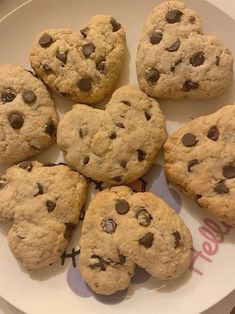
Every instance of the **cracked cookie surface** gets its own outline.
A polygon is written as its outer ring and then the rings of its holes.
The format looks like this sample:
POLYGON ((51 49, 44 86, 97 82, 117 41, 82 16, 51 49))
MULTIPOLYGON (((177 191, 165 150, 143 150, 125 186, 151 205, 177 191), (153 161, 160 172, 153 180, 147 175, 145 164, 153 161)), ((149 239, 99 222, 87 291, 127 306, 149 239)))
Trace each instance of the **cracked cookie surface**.
POLYGON ((110 16, 99 15, 94 17, 79 31, 74 31, 67 29, 48 29, 37 35, 30 53, 30 61, 33 68, 37 75, 56 92, 68 97, 77 102, 92 104, 102 100, 111 93, 117 81, 120 74, 124 58, 125 50, 125 31, 119 22, 114 18, 110 16))
POLYGON ((119 185, 125 183, 130 183, 140 177, 148 171, 153 163, 166 138, 165 119, 156 100, 150 98, 136 87, 132 86, 124 86, 115 91, 105 110, 95 109, 85 105, 75 105, 72 110, 65 114, 62 118, 58 127, 57 142, 59 146, 65 153, 65 157, 68 163, 87 177, 97 181, 101 181, 108 185, 119 185))
POLYGON ((87 190, 87 183, 83 176, 64 165, 45 165, 36 161, 24 161, 17 165, 7 169, 6 173, 0 179, 0 225, 10 221, 13 222, 7 236, 9 246, 13 253, 16 259, 20 261, 26 269, 31 270, 43 267, 53 263, 62 255, 68 243, 79 220, 80 211, 85 202, 87 190))
POLYGON ((43 83, 22 67, 17 65, 0 65, 0 163, 15 163, 33 156, 44 150, 54 142, 58 120, 58 116, 54 106, 54 103, 49 93, 43 83))
POLYGON ((151 193, 135 193, 129 188, 125 186, 122 186, 104 190, 96 195, 90 203, 85 216, 80 243, 80 251, 79 266, 80 272, 83 278, 96 293, 108 295, 127 288, 134 273, 135 265, 142 267, 153 276, 163 280, 167 280, 178 277, 186 270, 190 263, 192 254, 191 250, 192 246, 192 240, 191 233, 179 216, 162 199, 151 193))
POLYGON ((152 97, 167 98, 177 99, 185 97, 203 99, 213 98, 223 94, 233 79, 233 57, 231 52, 221 40, 214 36, 207 36, 203 34, 200 17, 196 12, 190 9, 181 1, 165 1, 154 9, 146 22, 141 40, 138 48, 136 65, 139 84, 142 90, 152 97))
POLYGON ((187 195, 197 201, 199 205, 222 221, 230 225, 235 226, 235 204, 234 200, 235 186, 235 105, 228 105, 212 114, 196 118, 178 130, 169 137, 164 146, 165 152, 165 169, 168 179, 171 183, 175 184, 187 195))

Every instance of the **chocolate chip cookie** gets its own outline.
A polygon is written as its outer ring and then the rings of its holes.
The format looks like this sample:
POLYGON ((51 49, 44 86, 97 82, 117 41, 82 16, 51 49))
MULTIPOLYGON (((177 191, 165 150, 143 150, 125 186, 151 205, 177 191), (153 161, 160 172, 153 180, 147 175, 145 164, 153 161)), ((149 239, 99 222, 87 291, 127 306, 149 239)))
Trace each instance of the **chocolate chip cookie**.
POLYGON ((97 194, 89 205, 84 221, 80 243, 80 253, 79 266, 80 272, 83 278, 96 293, 108 295, 127 288, 134 273, 135 265, 141 266, 154 277, 165 280, 178 277, 186 270, 190 263, 191 259, 192 238, 189 230, 179 216, 162 199, 151 193, 134 193, 129 187, 121 186, 105 190, 97 194))
POLYGON ((0 163, 15 163, 37 154, 45 149, 54 142, 58 120, 57 112, 56 112, 52 98, 46 88, 40 80, 35 77, 31 73, 20 66, 16 65, 0 65, 0 163))
POLYGON ((57 142, 59 146, 65 153, 65 158, 69 164, 86 176, 94 180, 103 182, 107 185, 119 185, 125 183, 130 183, 143 175, 149 170, 164 142, 166 136, 165 125, 165 119, 156 100, 150 98, 136 87, 132 86, 124 86, 115 91, 105 110, 94 109, 88 106, 79 104, 74 106, 72 110, 65 114, 59 124, 58 131, 57 142))
POLYGON ((137 55, 137 74, 140 87, 144 91, 149 95, 154 97, 175 99, 185 97, 201 99, 209 99, 223 94, 233 79, 233 58, 231 52, 221 40, 216 37, 204 35, 199 15, 194 11, 190 9, 181 1, 165 1, 154 9, 147 21, 145 25, 142 37, 139 44, 137 55))
POLYGON ((230 225, 235 226, 235 202, 233 197, 235 193, 235 105, 228 105, 210 115, 197 118, 190 122, 170 136, 165 145, 165 168, 167 176, 170 182, 177 185, 187 195, 197 201, 199 205, 222 221, 230 225))
POLYGON ((86 198, 87 188, 87 183, 83 176, 64 165, 45 165, 36 161, 25 161, 8 169, 5 174, 0 179, 0 224, 12 221, 14 221, 7 235, 9 246, 13 253, 16 259, 20 261, 26 269, 31 270, 43 267, 53 263, 61 256, 65 249, 79 220, 80 210, 84 204, 86 198))
POLYGON ((99 15, 94 17, 78 32, 67 29, 48 29, 38 34, 34 42, 30 55, 30 61, 33 68, 37 75, 56 92, 68 97, 77 102, 92 104, 102 100, 111 93, 118 79, 122 67, 125 51, 125 32, 122 26, 114 17, 99 15))

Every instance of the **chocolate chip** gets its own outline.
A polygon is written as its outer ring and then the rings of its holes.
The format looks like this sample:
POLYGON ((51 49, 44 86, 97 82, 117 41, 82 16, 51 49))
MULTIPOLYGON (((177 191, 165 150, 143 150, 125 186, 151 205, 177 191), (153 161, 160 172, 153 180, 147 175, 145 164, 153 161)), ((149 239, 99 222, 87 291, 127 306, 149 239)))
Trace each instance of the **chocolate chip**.
POLYGON ((117 127, 125 129, 125 126, 121 123, 116 123, 116 125, 117 127))
POLYGON ((39 43, 41 46, 42 47, 48 47, 52 44, 53 40, 51 36, 49 34, 45 33, 45 35, 44 33, 40 39, 39 38, 39 43))
POLYGON ((121 102, 127 106, 129 106, 130 108, 131 104, 130 102, 126 100, 122 100, 121 102))
POLYGON ((45 133, 51 136, 53 136, 54 135, 56 131, 56 127, 54 122, 50 117, 47 121, 47 122, 44 129, 45 133))
POLYGON ((82 138, 84 137, 82 129, 79 129, 79 134, 80 138, 84 139, 82 138))
POLYGON ((103 219, 102 223, 101 224, 102 229, 107 233, 111 233, 110 234, 115 232, 117 225, 112 219, 103 219))
POLYGON ((193 89, 197 89, 199 86, 199 84, 195 82, 189 81, 185 81, 184 85, 183 86, 184 91, 188 92, 193 89))
POLYGON ((202 52, 197 52, 199 53, 195 53, 191 58, 190 61, 191 65, 195 67, 199 66, 203 64, 205 60, 204 53, 202 52))
POLYGON ((130 207, 128 202, 124 199, 120 199, 116 200, 115 208, 118 214, 122 215, 127 213, 129 211, 130 207))
POLYGON ((117 182, 121 182, 122 178, 121 176, 116 176, 111 179, 117 182))
POLYGON ((112 25, 113 32, 117 32, 121 27, 121 25, 115 18, 111 17, 110 21, 111 27, 112 25))
POLYGON ((138 223, 142 226, 148 226, 151 222, 152 218, 151 216, 146 209, 141 208, 141 209, 137 211, 135 216, 138 221, 138 223))
POLYGON ((184 146, 188 147, 192 147, 196 145, 198 141, 195 135, 191 134, 192 133, 188 133, 184 135, 182 139, 182 142, 184 146))
POLYGON ((43 188, 41 184, 39 183, 37 183, 37 187, 38 191, 33 195, 35 197, 39 195, 41 195, 45 192, 43 192, 43 188))
POLYGON ((101 58, 99 61, 99 62, 96 63, 96 68, 99 72, 104 73, 105 69, 106 58, 105 60, 105 58, 101 58))
POLYGON ((58 50, 56 52, 56 58, 61 61, 65 64, 66 64, 67 60, 67 52, 63 52, 58 50))
POLYGON ((168 11, 165 18, 166 18, 166 21, 171 24, 173 24, 181 21, 181 17, 183 13, 181 11, 177 10, 170 10, 172 11, 168 11))
POLYGON ((146 233, 140 240, 139 238, 139 244, 145 247, 145 248, 149 248, 151 247, 153 243, 154 235, 150 232, 146 233))
POLYGON ((0 190, 2 190, 7 184, 8 183, 4 180, 0 180, 0 190))
POLYGON ((43 63, 42 65, 44 70, 45 70, 46 73, 50 73, 52 70, 52 69, 48 63, 43 63))
POLYGON ((137 149, 138 159, 139 162, 141 162, 145 160, 146 154, 145 152, 140 149, 137 149))
POLYGON ((159 44, 161 41, 163 36, 162 35, 160 32, 156 32, 154 31, 150 33, 150 43, 154 45, 159 44))
POLYGON ((230 190, 229 189, 226 185, 224 181, 221 181, 217 183, 216 184, 214 188, 214 191, 219 194, 229 193, 230 190))
POLYGON ((27 90, 23 92, 22 97, 25 103, 29 103, 27 104, 33 103, 36 99, 36 95, 33 91, 29 90, 27 90))
POLYGON ((173 232, 172 235, 173 235, 175 239, 175 243, 174 248, 178 248, 180 244, 181 238, 181 236, 179 232, 177 231, 173 232))
POLYGON ((82 48, 82 52, 85 58, 86 56, 86 58, 90 57, 91 54, 95 52, 96 47, 95 47, 94 43, 90 42, 92 43, 89 43, 85 44, 82 48))
POLYGON ((9 87, 5 89, 1 94, 1 99, 3 103, 5 103, 12 102, 16 96, 17 93, 16 92, 13 88, 9 87))
POLYGON ((55 208, 56 207, 56 203, 50 200, 47 200, 46 203, 46 205, 48 212, 52 212, 55 208))
POLYGON ((212 140, 215 141, 217 141, 219 137, 219 132, 217 126, 214 126, 210 128, 207 134, 207 137, 212 140))
POLYGON ((148 69, 150 70, 146 71, 145 77, 147 81, 153 84, 157 82, 159 80, 160 76, 159 71, 157 69, 151 68, 153 69, 148 69))
POLYGON ((190 16, 189 18, 189 22, 192 24, 196 24, 195 23, 196 18, 194 16, 190 16))
POLYGON ((64 234, 64 238, 67 239, 71 239, 73 232, 76 227, 76 225, 72 223, 65 223, 65 227, 66 227, 64 234))
POLYGON ((16 112, 14 113, 13 113, 8 116, 8 120, 10 124, 13 129, 19 129, 23 126, 24 122, 24 120, 21 114, 22 113, 16 112))
POLYGON ((18 165, 18 166, 23 169, 27 170, 29 173, 31 171, 33 166, 31 161, 24 161, 22 162, 18 165))
POLYGON ((89 164, 88 163, 90 159, 89 156, 85 156, 83 160, 83 165, 89 164))
POLYGON ((91 264, 88 266, 92 269, 96 269, 97 268, 102 271, 105 271, 106 269, 106 267, 104 261, 100 256, 96 255, 92 255, 91 258, 95 260, 92 264, 91 264))
POLYGON ((89 29, 90 28, 86 27, 82 29, 81 28, 80 32, 84 38, 86 38, 88 33, 89 29))
POLYGON ((191 160, 188 164, 188 172, 191 172, 191 168, 200 163, 199 162, 197 159, 195 159, 191 160))
POLYGON ((127 164, 127 162, 125 161, 120 161, 119 163, 121 167, 125 169, 127 164))
POLYGON ((220 57, 218 56, 216 56, 216 65, 219 66, 220 62, 220 57))
POLYGON ((82 91, 90 91, 92 87, 92 83, 90 78, 84 78, 80 80, 79 79, 78 86, 82 91))
POLYGON ((151 119, 151 115, 147 112, 145 110, 145 116, 147 121, 149 121, 151 119))
POLYGON ((170 52, 174 52, 178 50, 181 44, 180 40, 177 40, 176 42, 169 47, 165 49, 166 51, 170 52))
POLYGON ((109 138, 112 140, 116 139, 117 136, 115 132, 112 132, 109 138))
POLYGON ((119 264, 122 265, 126 262, 126 257, 120 254, 119 255, 119 264))
POLYGON ((235 166, 234 166, 231 164, 224 166, 223 169, 223 176, 227 178, 228 179, 230 179, 235 178, 235 166))

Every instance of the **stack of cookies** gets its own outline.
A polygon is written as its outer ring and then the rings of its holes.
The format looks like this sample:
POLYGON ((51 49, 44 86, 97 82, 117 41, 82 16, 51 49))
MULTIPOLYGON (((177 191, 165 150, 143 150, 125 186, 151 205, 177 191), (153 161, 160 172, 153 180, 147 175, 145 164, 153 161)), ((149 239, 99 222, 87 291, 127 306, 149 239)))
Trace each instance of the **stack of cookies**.
POLYGON ((235 192, 235 109, 234 105, 226 106, 211 115, 195 119, 167 138, 165 118, 156 99, 164 98, 175 99, 185 98, 204 99, 217 97, 225 92, 233 78, 233 58, 229 49, 217 37, 204 35, 199 15, 180 1, 166 1, 155 8, 146 22, 137 52, 136 65, 139 87, 127 85, 113 91, 121 72, 126 50, 125 28, 113 17, 100 15, 94 17, 78 31, 67 29, 47 29, 36 36, 30 54, 30 60, 34 73, 18 65, 0 65, 0 163, 13 163, 0 178, 0 224, 11 222, 7 237, 10 248, 16 259, 20 261, 26 269, 33 270, 50 265, 58 260, 66 248, 79 221, 80 213, 86 202, 89 180, 101 182, 105 189, 97 194, 88 205, 81 231, 79 269, 84 280, 96 293, 108 295, 127 288, 138 266, 143 268, 154 277, 165 280, 176 278, 186 271, 192 260, 192 235, 177 213, 159 197, 151 193, 136 193, 127 186, 150 170, 163 146, 165 150, 165 170, 168 180, 180 188, 185 194, 194 199, 206 210, 227 224, 235 226, 235 212, 232 196, 235 192), (50 146, 55 140, 64 154, 66 163, 45 163, 27 160, 50 146), (49 89, 74 101, 73 108, 59 119, 49 89), (91 107, 114 92, 104 110, 91 107))

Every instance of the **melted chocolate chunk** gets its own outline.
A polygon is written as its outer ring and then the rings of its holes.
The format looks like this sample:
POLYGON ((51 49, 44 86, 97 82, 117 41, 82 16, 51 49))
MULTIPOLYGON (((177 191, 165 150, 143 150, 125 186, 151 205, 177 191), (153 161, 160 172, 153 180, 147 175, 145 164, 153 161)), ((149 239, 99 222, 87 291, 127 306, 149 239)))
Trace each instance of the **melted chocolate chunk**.
POLYGON ((214 191, 219 194, 222 194, 229 193, 230 190, 229 189, 225 183, 224 181, 221 181, 217 183, 216 184, 214 188, 214 191))
POLYGON ((148 226, 151 222, 152 218, 151 216, 146 209, 142 208, 141 209, 137 211, 135 216, 139 224, 143 226, 148 226))
POLYGON ((115 232, 117 225, 112 219, 105 219, 107 218, 103 219, 103 220, 101 224, 102 229, 107 233, 111 234, 115 232))
POLYGON ((25 103, 29 104, 33 103, 36 99, 36 95, 33 91, 29 90, 27 90, 23 92, 22 97, 25 103))
POLYGON ((20 112, 13 112, 15 113, 11 113, 8 117, 8 120, 10 124, 13 129, 19 129, 23 126, 24 122, 24 120, 20 112))
POLYGON ((185 81, 184 85, 183 86, 184 91, 189 92, 191 90, 193 90, 199 88, 199 84, 195 82, 189 81, 185 81))
POLYGON ((192 133, 188 133, 184 135, 182 139, 182 142, 184 146, 188 147, 192 147, 196 145, 198 141, 195 135, 191 134, 192 133))
POLYGON ((121 27, 121 25, 115 18, 111 17, 110 22, 110 23, 112 27, 113 32, 117 32, 121 27))
POLYGON ((177 40, 176 42, 169 47, 165 49, 169 52, 174 52, 178 50, 181 44, 180 40, 177 40))
POLYGON ((85 156, 83 160, 83 165, 84 165, 88 164, 90 159, 89 156, 85 156))
POLYGON ((207 135, 208 138, 214 141, 217 141, 219 137, 219 132, 217 126, 214 126, 210 128, 207 135))
POLYGON ((82 47, 82 52, 85 58, 91 57, 90 56, 91 54, 95 52, 96 47, 95 47, 94 43, 91 42, 86 44, 82 47))
POLYGON ((24 161, 22 162, 18 165, 18 166, 23 169, 27 170, 29 173, 31 171, 33 166, 31 161, 24 161))
POLYGON ((145 160, 146 154, 143 150, 139 149, 137 151, 138 157, 138 161, 141 162, 145 160))
POLYGON ((115 132, 112 132, 110 136, 108 137, 112 140, 115 140, 117 136, 115 132))
POLYGON ((54 122, 50 117, 47 121, 46 126, 45 124, 45 128, 44 130, 47 135, 51 136, 55 135, 56 131, 56 127, 54 122))
POLYGON ((39 44, 42 45, 40 46, 45 48, 48 47, 53 43, 53 39, 52 38, 49 34, 45 33, 45 35, 44 33, 40 39, 39 40, 39 44))
POLYGON ((116 176, 111 179, 117 182, 121 182, 122 178, 121 176, 116 176))
POLYGON ((82 129, 79 129, 79 135, 82 140, 84 136, 82 129))
POLYGON ((73 232, 76 227, 76 225, 72 223, 65 223, 65 227, 66 227, 64 234, 64 238, 67 239, 71 239, 73 232))
POLYGON ((120 161, 119 163, 121 167, 125 169, 127 164, 127 162, 125 161, 120 161))
POLYGON ((39 183, 37 183, 37 190, 38 190, 33 196, 35 197, 39 195, 41 195, 45 192, 43 192, 43 188, 41 184, 39 183))
POLYGON ((151 118, 151 115, 147 112, 145 110, 145 117, 148 122, 151 118))
POLYGON ((129 203, 124 199, 120 199, 116 200, 115 208, 118 214, 122 215, 127 213, 129 211, 130 207, 129 203))
POLYGON ((16 92, 13 88, 10 87, 6 88, 6 89, 2 91, 1 95, 1 99, 3 103, 5 103, 12 102, 15 98, 17 93, 16 92))
POLYGON ((202 52, 197 52, 199 53, 195 53, 191 58, 190 61, 191 65, 195 67, 199 66, 203 64, 205 60, 204 53, 202 52))
POLYGON ((52 212, 55 208, 56 207, 56 203, 50 200, 47 200, 46 203, 46 205, 48 212, 52 212))
POLYGON ((91 262, 93 263, 88 266, 92 269, 99 269, 100 271, 104 271, 106 270, 106 266, 104 261, 103 258, 102 258, 99 256, 94 254, 94 255, 91 256, 92 259, 94 259, 94 262, 91 262))
POLYGON ((125 104, 125 105, 130 107, 131 105, 130 101, 124 100, 122 100, 121 103, 125 104))
POLYGON ((220 62, 220 56, 216 56, 216 65, 219 66, 220 62))
POLYGON ((188 164, 188 172, 191 172, 191 168, 200 163, 199 162, 197 159, 195 159, 191 160, 188 164))
POLYGON ((65 65, 67 61, 67 52, 65 52, 57 50, 56 53, 56 58, 61 61, 62 61, 65 65))
POLYGON ((181 236, 179 232, 177 231, 176 231, 171 234, 174 236, 175 242, 174 248, 178 248, 180 244, 181 238, 181 236))
POLYGON ((125 129, 125 126, 121 123, 116 123, 116 125, 117 127, 125 129))
POLYGON ((81 90, 86 92, 91 90, 92 86, 92 83, 91 78, 85 78, 81 79, 78 83, 78 86, 81 90))
POLYGON ((181 11, 177 10, 171 10, 167 12, 166 17, 165 17, 167 22, 171 24, 173 24, 181 21, 181 17, 183 13, 181 11))
POLYGON ((144 248, 148 248, 152 247, 153 242, 154 238, 154 235, 150 232, 146 233, 140 240, 139 238, 139 243, 140 245, 146 247, 144 248))
POLYGON ((86 27, 85 28, 80 30, 80 32, 84 38, 86 38, 88 34, 89 29, 90 28, 86 27))
POLYGON ((99 61, 98 63, 97 61, 96 68, 100 73, 104 73, 105 69, 106 60, 103 56, 99 61))
POLYGON ((150 33, 150 43, 153 45, 159 44, 161 41, 163 37, 163 36, 160 32, 156 32, 154 31, 150 33))
POLYGON ((223 176, 227 178, 228 179, 230 179, 235 178, 235 166, 231 164, 224 166, 223 169, 223 176))
POLYGON ((145 77, 148 82, 153 83, 151 84, 157 83, 158 79, 159 81, 160 75, 160 74, 158 70, 153 68, 151 69, 150 69, 147 71, 146 72, 145 77))

